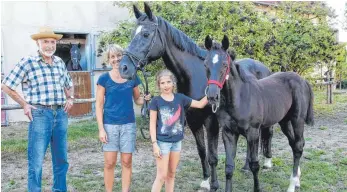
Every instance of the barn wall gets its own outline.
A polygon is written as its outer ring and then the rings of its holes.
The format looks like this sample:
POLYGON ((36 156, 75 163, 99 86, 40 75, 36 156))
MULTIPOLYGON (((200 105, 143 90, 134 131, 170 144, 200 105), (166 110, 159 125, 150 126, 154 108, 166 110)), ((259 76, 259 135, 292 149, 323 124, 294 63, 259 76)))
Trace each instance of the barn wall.
MULTIPOLYGON (((51 2, 44 1, 40 2, 30 1, 24 2, 22 1, 6 2, 1 1, 1 29, 3 62, 2 72, 7 74, 22 57, 33 54, 37 51, 37 47, 35 43, 30 37, 30 35, 36 33, 40 26, 48 25, 56 31, 65 32, 71 32, 91 34, 104 30, 109 30, 114 29, 118 21, 130 18, 127 9, 115 7, 112 2, 98 2, 90 1, 79 2, 75 1, 67 2, 68 1, 57 2, 59 1, 51 2)), ((24 115, 22 110, 7 111, 9 122, 24 121, 28 120, 24 115)), ((11 98, 7 97, 8 104, 16 104, 11 98)), ((21 95, 21 85, 16 89, 21 95)), ((96 64, 89 60, 89 65, 96 64)))

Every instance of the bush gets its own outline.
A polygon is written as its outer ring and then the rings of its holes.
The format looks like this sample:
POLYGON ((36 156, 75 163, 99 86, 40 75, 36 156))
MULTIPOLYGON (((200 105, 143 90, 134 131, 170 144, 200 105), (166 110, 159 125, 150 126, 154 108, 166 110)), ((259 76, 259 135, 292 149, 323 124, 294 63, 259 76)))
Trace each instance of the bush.
MULTIPOLYGON (((341 83, 341 88, 343 89, 347 89, 347 80, 342 80, 341 83)), ((340 88, 340 82, 338 82, 336 88, 340 88)))

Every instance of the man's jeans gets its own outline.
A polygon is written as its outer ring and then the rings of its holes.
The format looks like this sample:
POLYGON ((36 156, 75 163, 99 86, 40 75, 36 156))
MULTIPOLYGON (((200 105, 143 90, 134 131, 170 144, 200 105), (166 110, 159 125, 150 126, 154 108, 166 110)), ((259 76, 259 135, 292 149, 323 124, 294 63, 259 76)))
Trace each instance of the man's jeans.
POLYGON ((67 191, 66 176, 69 165, 67 159, 67 130, 68 122, 67 113, 65 112, 63 106, 55 110, 50 108, 35 106, 38 109, 32 109, 33 121, 29 124, 28 135, 28 192, 41 192, 41 187, 42 169, 45 153, 50 142, 52 158, 53 170, 54 177, 52 191, 67 191))

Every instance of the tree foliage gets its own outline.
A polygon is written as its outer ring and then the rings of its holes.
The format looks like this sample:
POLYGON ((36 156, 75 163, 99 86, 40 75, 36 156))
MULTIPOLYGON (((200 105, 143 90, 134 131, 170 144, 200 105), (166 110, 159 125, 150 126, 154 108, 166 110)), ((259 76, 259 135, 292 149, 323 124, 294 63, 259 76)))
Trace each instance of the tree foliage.
MULTIPOLYGON (((211 35, 217 40, 221 40, 224 34, 228 35, 231 42, 231 48, 235 50, 238 58, 250 57, 259 60, 268 66, 274 71, 295 71, 300 74, 304 74, 311 71, 318 62, 333 66, 335 66, 330 64, 337 62, 338 53, 344 48, 336 42, 336 30, 330 27, 336 16, 331 9, 326 6, 323 2, 281 2, 277 3, 273 6, 262 8, 258 3, 250 2, 219 2, 159 1, 149 3, 153 12, 156 16, 160 16, 185 33, 199 45, 203 45, 203 42, 206 35, 211 35)), ((134 17, 128 21, 122 22, 114 31, 104 34, 101 39, 101 45, 105 45, 112 42, 115 42, 125 47, 130 41, 134 23, 134 17)), ((135 2, 116 2, 115 5, 128 8, 132 15, 132 6, 135 2)), ((160 65, 152 66, 149 71, 156 71, 160 65)), ((143 2, 136 3, 140 10, 143 10, 143 2)))
POLYGON ((330 9, 320 2, 283 2, 277 7, 276 18, 272 18, 272 30, 267 33, 272 34, 273 41, 274 46, 268 49, 267 56, 268 63, 270 63, 278 65, 282 71, 294 71, 300 74, 305 74, 305 72, 309 72, 317 63, 325 63, 329 69, 333 66, 332 63, 336 62, 337 52, 341 47, 336 40, 336 33, 337 31, 330 27, 336 16, 330 9))
POLYGON ((341 45, 345 47, 345 49, 340 49, 338 53, 336 67, 336 74, 337 80, 347 80, 347 55, 346 44, 343 44, 341 45))

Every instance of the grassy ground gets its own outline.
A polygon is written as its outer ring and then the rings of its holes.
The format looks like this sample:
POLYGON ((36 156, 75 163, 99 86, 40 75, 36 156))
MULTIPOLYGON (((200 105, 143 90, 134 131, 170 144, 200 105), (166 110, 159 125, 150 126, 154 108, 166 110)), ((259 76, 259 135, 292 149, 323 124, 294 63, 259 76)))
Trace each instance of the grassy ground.
MULTIPOLYGON (((306 144, 304 153, 301 163, 302 174, 300 192, 306 192, 318 191, 325 192, 334 192, 347 191, 347 148, 345 143, 347 134, 347 95, 334 95, 334 105, 325 105, 325 96, 323 91, 315 91, 315 102, 316 126, 306 128, 305 136, 306 144)), ((103 158, 100 145, 97 138, 97 123, 93 120, 70 124, 68 133, 70 166, 68 175, 69 191, 89 192, 104 191, 103 180, 103 158)), ((2 162, 2 182, 1 191, 25 191, 27 175, 26 155, 27 143, 27 132, 26 125, 16 125, 12 127, 2 128, 1 154, 2 162)), ((285 191, 289 184, 289 179, 292 166, 292 158, 291 151, 286 138, 277 126, 273 141, 273 159, 274 167, 270 170, 261 169, 259 175, 263 191, 285 191)), ((194 138, 189 130, 183 143, 182 159, 178 169, 176 178, 175 191, 198 191, 202 176, 200 161, 196 149, 194 138)), ((132 191, 149 191, 155 176, 155 163, 151 153, 151 144, 146 140, 142 138, 138 131, 137 150, 134 156, 132 191)), ((239 171, 244 161, 245 151, 245 139, 241 138, 236 159, 236 168, 233 179, 233 191, 252 191, 253 182, 251 174, 239 171)), ((44 191, 49 191, 52 184, 52 175, 49 150, 46 156, 42 183, 44 191)), ((224 191, 224 168, 225 158, 224 147, 220 138, 219 147, 218 179, 220 186, 220 191, 224 191)), ((116 184, 113 191, 121 191, 120 178, 120 168, 117 164, 115 178, 116 184)), ((143 120, 137 118, 138 126, 145 126, 143 120)))
POLYGON ((331 104, 327 104, 326 95, 326 94, 325 90, 315 90, 314 93, 315 100, 314 103, 314 110, 316 115, 334 115, 335 113, 340 111, 344 109, 345 105, 343 105, 347 103, 347 98, 346 94, 333 94, 333 103, 331 104))

